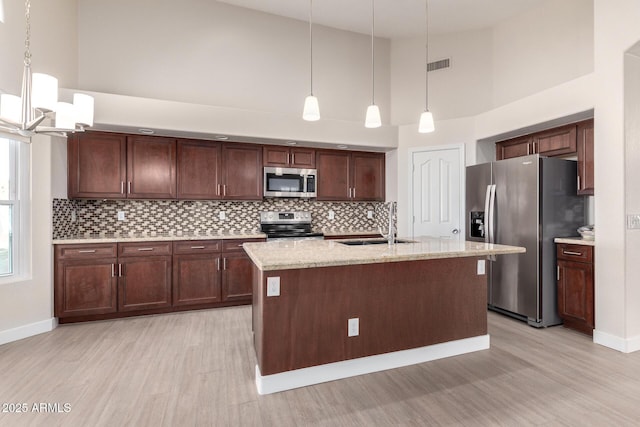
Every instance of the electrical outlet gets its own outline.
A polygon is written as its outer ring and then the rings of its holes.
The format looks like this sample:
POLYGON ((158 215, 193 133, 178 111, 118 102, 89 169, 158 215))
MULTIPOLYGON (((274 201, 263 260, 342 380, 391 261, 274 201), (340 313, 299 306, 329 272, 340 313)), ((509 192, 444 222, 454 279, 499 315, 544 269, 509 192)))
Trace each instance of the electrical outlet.
POLYGON ((359 318, 352 318, 348 319, 348 337, 358 336, 359 334, 359 318))
POLYGON ((123 211, 118 211, 117 216, 117 220, 120 221, 124 221, 125 219, 125 212, 123 211))
POLYGON ((373 219, 373 211, 369 210, 367 212, 367 218, 369 219, 373 219))
POLYGON ((330 220, 334 220, 335 218, 335 212, 332 210, 331 209, 328 213, 328 219, 330 220))
POLYGON ((77 220, 77 215, 75 210, 72 210, 71 213, 71 222, 75 223, 77 220))
POLYGON ((485 275, 486 273, 486 261, 484 260, 478 260, 477 265, 477 275, 485 275))
POLYGON ((226 218, 226 212, 224 211, 220 211, 219 214, 219 219, 221 220, 225 220, 226 218))
POLYGON ((268 277, 267 280, 267 297, 276 296, 280 296, 280 278, 281 277, 278 276, 274 277, 268 277))

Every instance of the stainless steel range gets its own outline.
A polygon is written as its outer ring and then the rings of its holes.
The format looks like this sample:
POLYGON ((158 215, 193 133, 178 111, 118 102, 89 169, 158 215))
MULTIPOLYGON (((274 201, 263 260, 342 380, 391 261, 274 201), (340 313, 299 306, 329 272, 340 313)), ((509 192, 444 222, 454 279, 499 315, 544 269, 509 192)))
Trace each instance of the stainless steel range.
POLYGON ((323 233, 313 232, 311 226, 311 212, 298 211, 296 212, 261 212, 260 217, 261 231, 267 235, 267 241, 280 240, 290 240, 323 239, 323 233))

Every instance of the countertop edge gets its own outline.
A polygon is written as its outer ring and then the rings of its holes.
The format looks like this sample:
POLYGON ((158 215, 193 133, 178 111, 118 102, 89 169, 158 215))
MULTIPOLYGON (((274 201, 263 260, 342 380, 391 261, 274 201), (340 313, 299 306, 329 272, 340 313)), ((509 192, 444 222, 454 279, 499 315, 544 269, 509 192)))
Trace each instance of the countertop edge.
POLYGON ((555 244, 556 243, 575 244, 587 246, 591 246, 595 247, 595 240, 590 240, 584 239, 580 237, 559 237, 554 239, 555 244))
POLYGON ((209 235, 169 236, 139 236, 131 237, 127 236, 111 237, 86 237, 88 238, 79 237, 59 239, 53 239, 51 243, 55 245, 72 244, 88 244, 111 243, 140 242, 169 241, 213 240, 229 240, 266 238, 266 234, 260 233, 254 233, 250 234, 209 235))

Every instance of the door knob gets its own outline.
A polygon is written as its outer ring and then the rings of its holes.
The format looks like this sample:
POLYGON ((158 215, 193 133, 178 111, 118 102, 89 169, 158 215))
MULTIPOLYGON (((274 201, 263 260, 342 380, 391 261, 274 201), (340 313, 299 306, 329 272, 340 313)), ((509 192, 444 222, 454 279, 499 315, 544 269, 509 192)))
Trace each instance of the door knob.
POLYGON ((459 229, 453 229, 452 231, 452 235, 453 234, 455 235, 459 233, 459 229))

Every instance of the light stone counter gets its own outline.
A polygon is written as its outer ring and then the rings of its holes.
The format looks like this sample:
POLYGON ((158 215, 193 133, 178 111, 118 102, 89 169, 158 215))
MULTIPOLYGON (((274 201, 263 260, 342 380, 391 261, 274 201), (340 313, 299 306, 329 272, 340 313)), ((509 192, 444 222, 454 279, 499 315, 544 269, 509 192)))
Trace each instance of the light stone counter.
POLYGON ((584 239, 580 237, 565 237, 563 238, 555 238, 554 241, 556 243, 575 244, 589 246, 595 246, 595 240, 592 240, 584 239))
POLYGON ((332 240, 279 241, 260 243, 245 243, 243 247, 256 266, 263 271, 281 270, 363 264, 464 257, 525 253, 525 248, 512 246, 426 237, 415 238, 415 243, 401 243, 390 246, 386 244, 353 246, 343 245, 340 241, 348 241, 354 239, 332 240))
POLYGON ((52 244, 81 244, 104 243, 141 242, 166 241, 203 240, 245 239, 266 238, 265 234, 260 232, 240 233, 197 233, 190 232, 188 233, 138 233, 117 235, 112 233, 100 234, 90 234, 74 236, 60 239, 53 239, 52 244))

